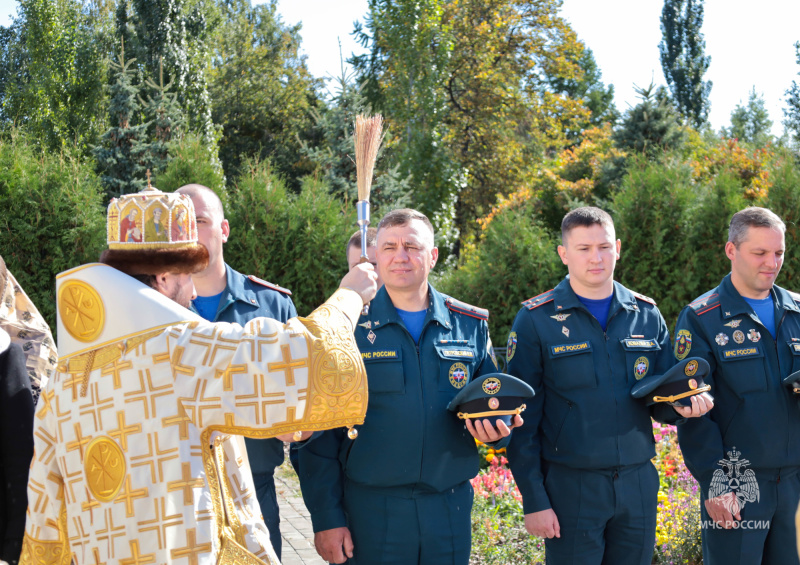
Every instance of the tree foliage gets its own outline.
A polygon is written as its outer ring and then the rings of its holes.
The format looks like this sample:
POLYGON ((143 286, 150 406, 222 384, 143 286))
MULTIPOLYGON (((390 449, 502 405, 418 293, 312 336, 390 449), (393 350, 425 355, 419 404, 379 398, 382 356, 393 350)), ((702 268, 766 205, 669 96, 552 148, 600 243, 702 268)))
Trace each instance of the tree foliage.
MULTIPOLYGON (((786 91, 787 99, 786 97, 787 107, 783 109, 785 117, 784 124, 786 129, 791 135, 796 142, 800 142, 800 85, 796 80, 792 80, 792 86, 786 91)), ((800 41, 794 44, 797 64, 800 65, 800 41)))
POLYGON ((357 27, 358 36, 370 52, 352 61, 366 81, 365 92, 371 104, 386 115, 398 137, 397 156, 402 174, 412 175, 416 204, 433 218, 440 233, 452 237, 461 230, 467 235, 476 229, 475 218, 488 212, 499 194, 508 194, 530 177, 534 163, 546 153, 576 141, 568 136, 588 121, 589 113, 583 103, 551 88, 548 78, 579 79, 582 73, 579 61, 584 49, 567 23, 558 14, 558 0, 422 0, 370 0, 366 25, 357 27))
POLYGON ((722 131, 725 136, 756 145, 763 146, 771 140, 771 132, 772 122, 769 118, 769 114, 763 96, 758 95, 754 86, 745 105, 738 104, 731 114, 731 127, 722 131))
POLYGON ((103 94, 107 64, 104 49, 109 40, 107 27, 104 23, 110 11, 106 2, 93 3, 85 8, 80 0, 19 0, 19 16, 9 28, 5 28, 0 39, 2 57, 0 86, 2 90, 2 117, 5 122, 13 122, 33 134, 28 140, 40 144, 44 150, 56 150, 76 146, 87 153, 104 127, 105 101, 103 94))
POLYGON ((233 178, 241 174, 243 163, 250 159, 269 159, 280 174, 284 175, 292 189, 299 189, 299 179, 313 170, 311 162, 301 151, 303 141, 315 140, 315 132, 311 112, 319 104, 315 92, 320 82, 310 76, 304 57, 300 53, 300 26, 286 26, 278 18, 276 1, 251 7, 249 0, 231 0, 223 10, 224 21, 215 37, 212 69, 210 73, 210 91, 213 102, 213 120, 222 127, 220 155, 226 173, 233 178))
POLYGON ((647 87, 635 89, 641 99, 640 103, 626 112, 622 120, 621 127, 614 133, 614 139, 617 145, 622 149, 646 154, 652 158, 666 150, 678 147, 684 142, 685 135, 680 123, 680 117, 673 105, 665 89, 660 86, 657 90, 652 83, 647 87))
POLYGON ((708 97, 712 86, 711 81, 704 81, 703 77, 710 65, 710 57, 705 55, 705 43, 701 30, 704 13, 703 0, 664 0, 661 20, 662 40, 659 46, 662 68, 677 107, 680 112, 694 127, 699 128, 707 121, 710 105, 708 97))

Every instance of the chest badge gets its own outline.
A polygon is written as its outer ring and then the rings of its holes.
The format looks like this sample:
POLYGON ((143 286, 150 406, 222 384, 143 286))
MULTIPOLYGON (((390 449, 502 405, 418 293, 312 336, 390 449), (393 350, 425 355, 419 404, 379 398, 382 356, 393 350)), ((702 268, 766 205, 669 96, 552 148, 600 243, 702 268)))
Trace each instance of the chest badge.
POLYGON ((741 344, 745 341, 745 337, 744 333, 740 330, 736 330, 733 334, 733 339, 737 344, 741 344))
POLYGON ((562 322, 566 320, 571 314, 572 313, 560 313, 550 317, 559 322, 562 322))
POLYGON ((367 335, 367 339, 369 340, 371 344, 374 344, 375 341, 377 336, 376 335, 371 329, 370 331, 367 335))
POLYGON ((466 384, 469 376, 467 367, 463 363, 457 362, 452 365, 449 371, 449 381, 455 388, 459 389, 463 388, 466 384))
POLYGON ((738 319, 736 320, 732 320, 724 325, 728 327, 735 328, 733 329, 738 328, 741 323, 742 319, 738 319))
POLYGON ((747 336, 752 342, 757 343, 761 338, 761 333, 755 330, 756 329, 752 329, 748 332, 747 336))
POLYGON ((725 346, 729 341, 729 337, 723 331, 715 336, 715 342, 720 346, 725 346))
POLYGON ((372 325, 371 321, 366 321, 366 322, 358 324, 359 327, 362 327, 366 329, 371 329, 372 325))
POLYGON ((562 326, 562 333, 565 337, 569 337, 570 332, 568 328, 566 326, 562 326))
POLYGON ((647 358, 642 356, 637 358, 634 364, 634 372, 636 380, 642 379, 647 373, 649 369, 649 362, 647 358))

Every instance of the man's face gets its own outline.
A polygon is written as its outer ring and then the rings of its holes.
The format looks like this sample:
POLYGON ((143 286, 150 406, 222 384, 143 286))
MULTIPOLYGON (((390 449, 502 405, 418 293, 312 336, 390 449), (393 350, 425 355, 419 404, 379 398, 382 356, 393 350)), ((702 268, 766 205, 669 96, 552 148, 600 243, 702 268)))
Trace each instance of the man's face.
POLYGON ((156 223, 159 223, 162 214, 162 210, 160 208, 156 208, 153 212, 154 219, 156 223))
POLYGON ((785 244, 784 232, 770 228, 756 227, 748 227, 744 238, 737 247, 731 242, 726 243, 725 250, 726 254, 731 261, 732 282, 742 296, 750 298, 765 298, 772 287, 784 262, 785 244))
POLYGON ((198 241, 206 247, 209 253, 208 271, 223 261, 223 244, 227 241, 230 231, 229 224, 223 217, 222 211, 215 207, 212 199, 208 198, 201 192, 191 197, 195 210, 197 223, 198 241))
POLYGON ((190 274, 181 274, 168 273, 157 276, 158 291, 167 297, 184 307, 189 308, 191 302, 197 296, 193 282, 190 274))
POLYGON ((438 249, 432 246, 432 234, 425 224, 421 220, 413 219, 407 225, 382 228, 377 234, 377 252, 376 257, 379 276, 388 291, 415 291, 427 286, 428 274, 436 263, 438 256, 438 249))
MULTIPOLYGON (((351 270, 356 265, 360 263, 361 255, 361 248, 356 246, 350 245, 347 250, 348 269, 351 270)), ((370 263, 375 267, 377 273, 376 246, 368 246, 367 251, 367 255, 370 263)), ((377 283, 379 288, 383 285, 380 276, 378 276, 377 283)))
POLYGON ((608 285, 612 282, 616 262, 619 258, 621 242, 615 239, 614 229, 597 224, 588 227, 578 226, 567 232, 563 245, 558 247, 558 253, 563 263, 567 265, 572 287, 578 293, 601 289, 608 285))

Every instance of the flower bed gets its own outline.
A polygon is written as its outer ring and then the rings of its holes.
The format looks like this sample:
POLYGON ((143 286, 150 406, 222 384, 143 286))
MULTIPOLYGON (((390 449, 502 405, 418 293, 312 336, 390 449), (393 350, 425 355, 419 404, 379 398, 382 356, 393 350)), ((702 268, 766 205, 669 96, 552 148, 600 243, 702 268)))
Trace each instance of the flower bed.
MULTIPOLYGON (((504 456, 505 450, 495 450, 479 443, 483 469, 471 482, 475 493, 472 521, 472 546, 471 565, 544 565, 544 543, 542 539, 529 536, 524 527, 524 518, 520 494, 504 456)), ((656 540, 652 563, 662 565, 698 565, 702 563, 700 532, 699 486, 685 467, 677 442, 676 427, 653 423, 657 454, 653 461, 659 472, 660 480, 656 540)))

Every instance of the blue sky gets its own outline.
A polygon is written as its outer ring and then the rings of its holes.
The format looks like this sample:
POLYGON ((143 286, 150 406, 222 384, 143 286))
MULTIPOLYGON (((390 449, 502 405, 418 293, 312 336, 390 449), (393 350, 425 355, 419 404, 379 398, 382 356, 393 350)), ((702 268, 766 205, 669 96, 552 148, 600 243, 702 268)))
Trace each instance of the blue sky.
MULTIPOLYGON (((710 121, 715 130, 729 125, 731 112, 738 103, 745 103, 753 86, 765 98, 775 134, 781 135, 785 92, 794 80, 800 82, 793 44, 800 40, 800 3, 796 0, 705 0, 705 16, 703 30, 706 42, 706 53, 712 57, 706 78, 712 81, 710 121)), ((664 84, 659 57, 661 0, 563 0, 562 13, 588 47, 592 49, 603 75, 604 83, 615 85, 615 101, 621 112, 637 102, 633 85, 664 84)), ((367 0, 278 0, 278 9, 285 23, 303 23, 301 33, 310 71, 318 77, 338 76, 340 72, 339 41, 345 58, 362 49, 352 38, 353 22, 362 19, 367 11, 367 0)), ((0 24, 6 25, 17 4, 16 0, 0 0, 0 24)))

